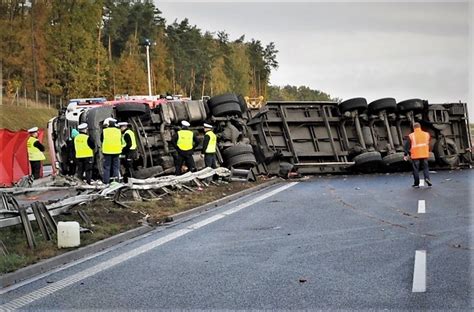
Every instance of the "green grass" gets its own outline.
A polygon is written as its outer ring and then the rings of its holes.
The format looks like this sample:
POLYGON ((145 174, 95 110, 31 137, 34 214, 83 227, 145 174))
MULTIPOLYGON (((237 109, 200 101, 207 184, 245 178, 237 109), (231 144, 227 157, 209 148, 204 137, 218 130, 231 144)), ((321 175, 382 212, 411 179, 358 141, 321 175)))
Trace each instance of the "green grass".
POLYGON ((47 128, 47 122, 53 117, 57 115, 57 110, 53 109, 33 107, 26 107, 11 105, 0 105, 0 128, 5 128, 14 131, 22 129, 28 129, 35 126, 45 129, 47 128))
POLYGON ((49 109, 46 107, 28 107, 12 105, 0 105, 0 129, 5 128, 14 131, 30 128, 36 126, 45 130, 45 135, 42 142, 46 148, 45 154, 46 158, 45 164, 50 164, 49 157, 47 135, 47 122, 53 117, 57 115, 57 109, 49 109))

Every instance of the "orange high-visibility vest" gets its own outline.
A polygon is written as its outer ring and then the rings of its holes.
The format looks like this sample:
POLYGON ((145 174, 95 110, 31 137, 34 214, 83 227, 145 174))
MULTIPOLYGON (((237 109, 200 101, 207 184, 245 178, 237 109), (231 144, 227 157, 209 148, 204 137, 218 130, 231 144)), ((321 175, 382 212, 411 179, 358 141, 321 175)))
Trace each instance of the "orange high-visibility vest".
POLYGON ((413 133, 410 134, 409 137, 411 144, 410 155, 411 153, 411 159, 420 159, 429 158, 429 148, 430 136, 428 132, 423 132, 420 128, 416 128, 413 133))

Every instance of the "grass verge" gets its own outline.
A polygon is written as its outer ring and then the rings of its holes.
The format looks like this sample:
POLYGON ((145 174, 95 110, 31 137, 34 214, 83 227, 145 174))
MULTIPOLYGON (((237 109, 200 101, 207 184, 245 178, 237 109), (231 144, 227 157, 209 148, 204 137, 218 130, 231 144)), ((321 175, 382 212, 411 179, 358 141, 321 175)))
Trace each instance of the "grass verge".
POLYGON ((0 105, 0 128, 5 128, 14 131, 24 129, 28 129, 35 126, 45 129, 45 134, 42 142, 46 148, 45 156, 46 156, 45 164, 49 164, 50 162, 48 149, 47 126, 48 121, 53 117, 57 115, 57 110, 45 107, 34 106, 30 107, 11 105, 0 105))

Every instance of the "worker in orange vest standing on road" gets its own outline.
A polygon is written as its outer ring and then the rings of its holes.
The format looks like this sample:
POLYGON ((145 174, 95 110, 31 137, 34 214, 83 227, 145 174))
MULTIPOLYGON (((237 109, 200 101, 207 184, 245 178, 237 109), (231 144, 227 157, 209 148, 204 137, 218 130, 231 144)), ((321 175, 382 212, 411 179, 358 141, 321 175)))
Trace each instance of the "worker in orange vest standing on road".
POLYGON ((425 181, 428 186, 433 186, 429 176, 428 158, 429 158, 430 135, 428 132, 422 131, 420 123, 414 123, 413 127, 415 131, 411 133, 405 143, 405 152, 404 161, 408 160, 408 156, 409 154, 412 161, 414 183, 411 187, 419 188, 420 179, 419 174, 420 166, 424 167, 423 168, 423 173, 425 181))
POLYGON ((30 164, 31 168, 31 172, 35 180, 40 178, 41 162, 46 159, 43 153, 45 151, 45 147, 39 142, 38 137, 38 127, 33 127, 28 130, 30 136, 27 141, 27 145, 28 157, 30 164))

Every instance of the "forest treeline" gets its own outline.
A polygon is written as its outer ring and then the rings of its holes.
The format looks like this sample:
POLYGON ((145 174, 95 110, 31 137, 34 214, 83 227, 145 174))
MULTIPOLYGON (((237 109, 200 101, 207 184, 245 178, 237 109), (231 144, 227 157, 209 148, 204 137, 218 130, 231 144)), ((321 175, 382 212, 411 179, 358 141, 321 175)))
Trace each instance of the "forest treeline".
POLYGON ((305 87, 281 86, 269 86, 270 72, 278 68, 277 49, 273 41, 265 45, 259 40, 253 39, 247 40, 244 35, 234 40, 230 39, 228 34, 222 31, 216 33, 204 32, 186 19, 169 23, 162 17, 162 12, 150 1, 98 0, 12 0, 0 2, 0 64, 3 75, 3 84, 7 94, 12 95, 19 90, 27 90, 29 94, 36 91, 64 98, 103 96, 110 98, 118 94, 148 94, 145 39, 149 39, 152 89, 153 95, 170 93, 199 98, 204 95, 213 95, 229 92, 234 92, 252 97, 262 95, 269 99, 282 100, 328 100, 330 95, 305 87))

